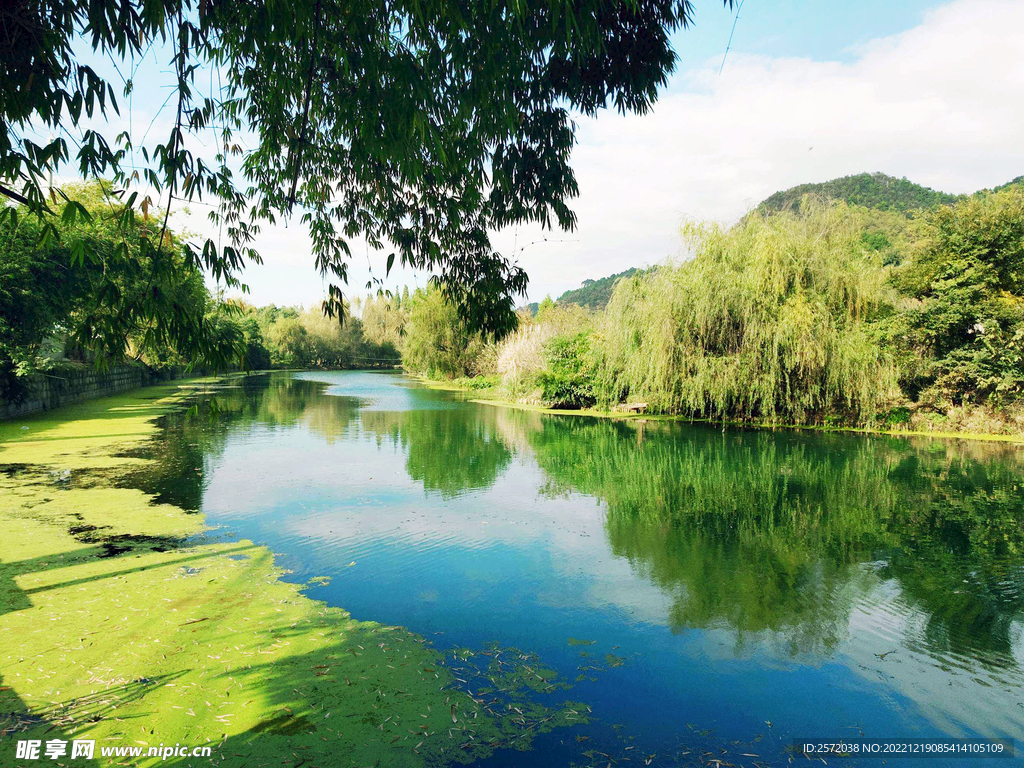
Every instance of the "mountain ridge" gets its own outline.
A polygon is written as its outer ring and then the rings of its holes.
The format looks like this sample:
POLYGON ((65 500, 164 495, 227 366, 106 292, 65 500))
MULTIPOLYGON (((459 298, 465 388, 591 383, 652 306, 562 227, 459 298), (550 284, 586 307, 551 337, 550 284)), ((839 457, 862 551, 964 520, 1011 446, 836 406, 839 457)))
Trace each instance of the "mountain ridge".
POLYGON ((898 178, 879 172, 857 174, 838 178, 823 182, 807 183, 774 193, 759 203, 756 209, 764 213, 770 213, 786 210, 799 210, 800 202, 805 195, 814 194, 827 198, 841 200, 853 205, 904 213, 954 203, 960 196, 935 190, 915 183, 905 177, 898 178))
MULTIPOLYGON (((774 193, 760 202, 754 209, 766 214, 785 210, 799 211, 800 202, 805 194, 815 194, 826 198, 842 200, 850 204, 908 214, 941 205, 948 205, 966 196, 942 192, 913 182, 904 177, 899 178, 879 172, 849 175, 823 182, 807 183, 774 193)), ((580 287, 563 292, 555 302, 559 304, 575 304, 593 309, 601 309, 606 306, 615 284, 619 279, 631 276, 642 270, 634 267, 602 278, 584 280, 580 287)), ((996 192, 1016 186, 1024 187, 1024 174, 989 190, 996 192)), ((538 304, 526 305, 535 315, 538 304)))

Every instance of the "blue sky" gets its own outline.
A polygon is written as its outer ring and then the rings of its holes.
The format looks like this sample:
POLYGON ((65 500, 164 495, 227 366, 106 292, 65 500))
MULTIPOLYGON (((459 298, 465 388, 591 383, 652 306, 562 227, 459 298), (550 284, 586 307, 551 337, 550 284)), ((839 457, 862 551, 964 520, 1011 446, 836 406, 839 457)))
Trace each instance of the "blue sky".
MULTIPOLYGON (((746 0, 741 10, 734 37, 732 52, 778 57, 806 57, 823 61, 851 61, 855 49, 875 39, 902 31, 920 23, 924 11, 942 4, 931 0, 865 0, 861 3, 838 0, 813 2, 806 0, 746 0)), ((680 70, 691 69, 716 56, 721 58, 724 53, 735 13, 725 8, 723 4, 701 0, 695 6, 696 25, 675 35, 674 44, 680 59, 680 70)))
MULTIPOLYGON (((595 120, 581 119, 573 164, 580 182, 579 229, 569 234, 524 227, 493 233, 497 249, 514 256, 530 275, 529 301, 576 287, 582 280, 685 255, 679 225, 693 219, 732 222, 769 193, 795 184, 866 171, 882 171, 951 192, 967 192, 1024 174, 1024 111, 1019 94, 1024 91, 1024 4, 1016 0, 891 1, 831 2, 745 0, 723 73, 718 74, 736 14, 715 0, 697 0, 694 25, 674 36, 679 65, 653 112, 643 117, 602 114, 595 120)), ((306 232, 294 223, 267 229, 257 244, 266 264, 245 270, 253 302, 314 305, 326 288, 314 269, 306 232)), ((139 135, 153 121, 150 146, 169 128, 172 108, 161 110, 170 76, 167 49, 153 52, 137 74, 131 113, 133 133, 139 135)), ((370 269, 381 276, 385 257, 354 241, 350 293, 361 294, 370 269)), ((191 215, 176 216, 177 226, 207 233, 204 206, 192 206, 191 215)), ((424 285, 429 275, 395 269, 388 287, 424 285)), ((95 63, 119 83, 108 62, 95 63)))

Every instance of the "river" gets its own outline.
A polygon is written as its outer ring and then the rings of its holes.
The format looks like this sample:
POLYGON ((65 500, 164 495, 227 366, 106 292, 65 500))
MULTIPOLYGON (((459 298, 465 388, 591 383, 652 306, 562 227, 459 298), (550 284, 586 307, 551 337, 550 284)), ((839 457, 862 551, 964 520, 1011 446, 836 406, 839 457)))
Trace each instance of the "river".
MULTIPOLYGON (((291 581, 312 583, 306 594, 364 619, 406 626, 442 651, 498 646, 536 655, 567 684, 555 697, 588 704, 591 722, 538 737, 531 752, 499 752, 489 765, 661 764, 705 753, 734 765, 786 763, 793 738, 835 741, 844 738, 1006 737, 1024 740, 1024 458, 1019 447, 999 443, 766 430, 548 415, 469 402, 463 395, 432 390, 398 374, 358 372, 271 373, 230 380, 201 398, 196 410, 168 415, 145 455, 158 460, 126 481, 206 518, 213 537, 245 537, 271 548, 291 581)), ((953 757, 931 760, 930 765, 961 765, 953 757)))

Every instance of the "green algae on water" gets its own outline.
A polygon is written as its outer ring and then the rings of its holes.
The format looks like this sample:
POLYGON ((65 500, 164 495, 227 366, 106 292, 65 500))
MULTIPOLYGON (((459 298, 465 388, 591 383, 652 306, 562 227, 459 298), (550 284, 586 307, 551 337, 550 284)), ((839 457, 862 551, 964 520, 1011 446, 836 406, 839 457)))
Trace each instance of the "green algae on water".
MULTIPOLYGON (((197 384, 143 389, 0 425, 0 698, 0 749, 13 750, 13 739, 91 739, 103 746, 209 745, 209 758, 122 758, 125 765, 417 765, 473 761, 503 747, 528 748, 534 734, 585 720, 585 704, 546 707, 517 697, 512 683, 501 697, 481 698, 460 684, 439 653, 406 629, 353 620, 346 612, 304 597, 301 586, 282 582, 271 552, 248 541, 203 543, 194 537, 205 529, 202 518, 134 489, 115 487, 115 478, 147 463, 138 451, 157 429, 155 419, 182 405, 197 384)), ((532 691, 554 674, 535 663, 536 672, 524 682, 532 691)), ((77 759, 75 765, 100 764, 77 759)))

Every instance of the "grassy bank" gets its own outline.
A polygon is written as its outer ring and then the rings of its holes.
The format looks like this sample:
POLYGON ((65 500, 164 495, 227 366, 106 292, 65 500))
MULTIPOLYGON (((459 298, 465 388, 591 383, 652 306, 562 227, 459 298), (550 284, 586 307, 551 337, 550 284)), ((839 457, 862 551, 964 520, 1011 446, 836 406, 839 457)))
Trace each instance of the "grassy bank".
POLYGON ((666 421, 690 423, 710 423, 764 429, 786 429, 828 432, 843 432, 895 436, 919 436, 949 439, 965 439, 1015 443, 1024 443, 1024 433, 1008 434, 993 432, 945 429, 921 429, 914 426, 880 427, 862 427, 811 425, 755 420, 718 420, 700 419, 679 415, 651 414, 593 408, 568 409, 547 407, 541 404, 516 402, 501 398, 501 390, 494 386, 481 387, 474 384, 472 379, 436 380, 421 376, 416 378, 424 385, 432 389, 474 394, 470 401, 490 406, 516 409, 546 414, 568 416, 579 416, 623 420, 666 421))
MULTIPOLYGON (((203 541, 204 519, 115 483, 118 477, 147 459, 131 457, 155 433, 155 419, 177 407, 204 382, 147 388, 0 425, 0 698, 0 764, 12 764, 17 739, 95 739, 97 748, 94 761, 76 760, 73 765, 107 765, 99 758, 101 746, 210 745, 213 757, 169 759, 164 765, 420 765, 441 760, 470 761, 503 746, 527 747, 531 735, 567 722, 564 712, 534 710, 520 723, 491 711, 482 700, 454 687, 455 677, 423 639, 403 629, 353 619, 345 612, 304 597, 301 586, 284 582, 271 552, 248 541, 203 541)), ((117 764, 155 765, 160 760, 121 758, 117 764)))

